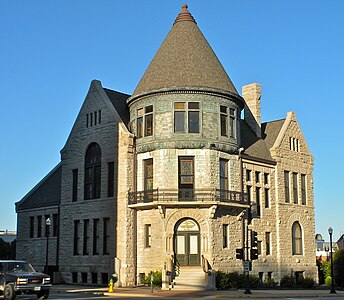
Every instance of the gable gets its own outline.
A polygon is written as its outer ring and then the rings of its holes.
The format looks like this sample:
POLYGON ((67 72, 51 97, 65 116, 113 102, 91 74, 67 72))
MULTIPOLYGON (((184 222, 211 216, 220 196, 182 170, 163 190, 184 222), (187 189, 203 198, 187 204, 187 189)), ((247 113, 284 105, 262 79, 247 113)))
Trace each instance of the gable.
POLYGON ((287 116, 275 141, 271 148, 272 156, 284 156, 284 153, 289 153, 291 152, 296 155, 289 157, 292 159, 298 159, 299 155, 307 156, 312 157, 312 155, 310 151, 306 141, 299 124, 296 118, 295 113, 291 112, 287 112, 287 116))
POLYGON ((64 152, 73 141, 80 138, 81 135, 85 138, 96 135, 99 135, 100 132, 104 132, 104 127, 106 131, 111 130, 111 124, 118 123, 123 129, 127 130, 127 126, 129 121, 129 111, 126 105, 126 99, 130 96, 125 94, 111 90, 102 88, 100 81, 93 80, 74 124, 64 147, 60 152, 64 152))

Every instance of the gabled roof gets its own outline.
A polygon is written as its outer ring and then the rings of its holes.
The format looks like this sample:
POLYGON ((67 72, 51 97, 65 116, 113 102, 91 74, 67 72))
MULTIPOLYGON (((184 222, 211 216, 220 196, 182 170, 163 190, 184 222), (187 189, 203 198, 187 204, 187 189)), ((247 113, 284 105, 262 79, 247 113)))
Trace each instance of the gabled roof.
POLYGON ((262 160, 269 161, 273 162, 274 160, 271 155, 270 149, 274 144, 281 129, 286 119, 281 119, 283 120, 278 120, 264 123, 263 122, 261 126, 262 134, 262 138, 258 138, 246 122, 245 120, 241 120, 241 145, 244 149, 244 155, 254 158, 262 160))
POLYGON ((59 205, 61 201, 61 189, 62 167, 60 162, 56 167, 43 178, 35 187, 18 202, 16 204, 16 211, 35 208, 52 206, 59 205))
POLYGON ((177 17, 170 31, 154 57, 135 90, 132 96, 133 97, 153 91, 163 89, 187 87, 188 88, 207 88, 238 94, 234 86, 223 67, 205 38, 199 29, 194 19, 188 10, 188 6, 184 4, 180 13, 177 17))
POLYGON ((127 107, 126 101, 129 97, 129 95, 112 90, 105 88, 103 88, 108 97, 118 113, 125 124, 127 126, 128 126, 130 117, 129 112, 128 105, 127 107))

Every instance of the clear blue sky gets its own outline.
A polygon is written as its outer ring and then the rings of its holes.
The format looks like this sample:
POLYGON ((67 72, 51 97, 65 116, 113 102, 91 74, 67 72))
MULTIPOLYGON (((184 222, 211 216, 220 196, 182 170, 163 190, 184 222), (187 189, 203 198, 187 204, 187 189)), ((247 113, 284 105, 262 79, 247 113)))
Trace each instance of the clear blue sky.
MULTIPOLYGON (((0 229, 16 230, 15 204, 60 161, 60 150, 64 145, 93 78, 100 80, 104 87, 131 94, 158 48, 170 29, 184 1, 139 0, 113 1, 98 0, 20 1, 1 1, 0 14, 0 97, 1 101, 0 194, 0 229)), ((335 240, 344 230, 344 198, 343 179, 344 162, 342 155, 344 147, 344 17, 344 0, 290 0, 272 1, 220 0, 215 1, 188 0, 187 4, 199 27, 213 48, 238 90, 245 84, 259 82, 262 86, 262 121, 284 118, 288 111, 294 111, 315 159, 314 182, 316 213, 316 232, 327 238, 327 227, 333 226, 335 240)))

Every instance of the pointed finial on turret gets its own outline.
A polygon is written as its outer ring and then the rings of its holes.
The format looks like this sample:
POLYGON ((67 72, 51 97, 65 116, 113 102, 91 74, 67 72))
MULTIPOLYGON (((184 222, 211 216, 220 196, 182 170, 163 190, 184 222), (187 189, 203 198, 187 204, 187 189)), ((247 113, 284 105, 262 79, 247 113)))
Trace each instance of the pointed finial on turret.
POLYGON ((189 21, 193 22, 197 24, 195 20, 188 10, 188 6, 187 4, 183 4, 182 6, 182 10, 181 11, 175 20, 173 25, 179 22, 185 21, 189 21))

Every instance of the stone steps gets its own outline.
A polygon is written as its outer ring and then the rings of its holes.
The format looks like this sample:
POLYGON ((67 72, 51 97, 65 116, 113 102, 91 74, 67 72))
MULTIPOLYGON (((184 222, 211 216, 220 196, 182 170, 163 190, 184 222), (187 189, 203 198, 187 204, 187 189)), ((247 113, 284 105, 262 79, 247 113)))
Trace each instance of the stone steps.
POLYGON ((176 276, 176 277, 173 282, 173 289, 176 290, 186 290, 199 291, 204 290, 206 289, 205 282, 205 275, 206 275, 200 266, 196 266, 198 267, 181 267, 179 276, 176 276))

